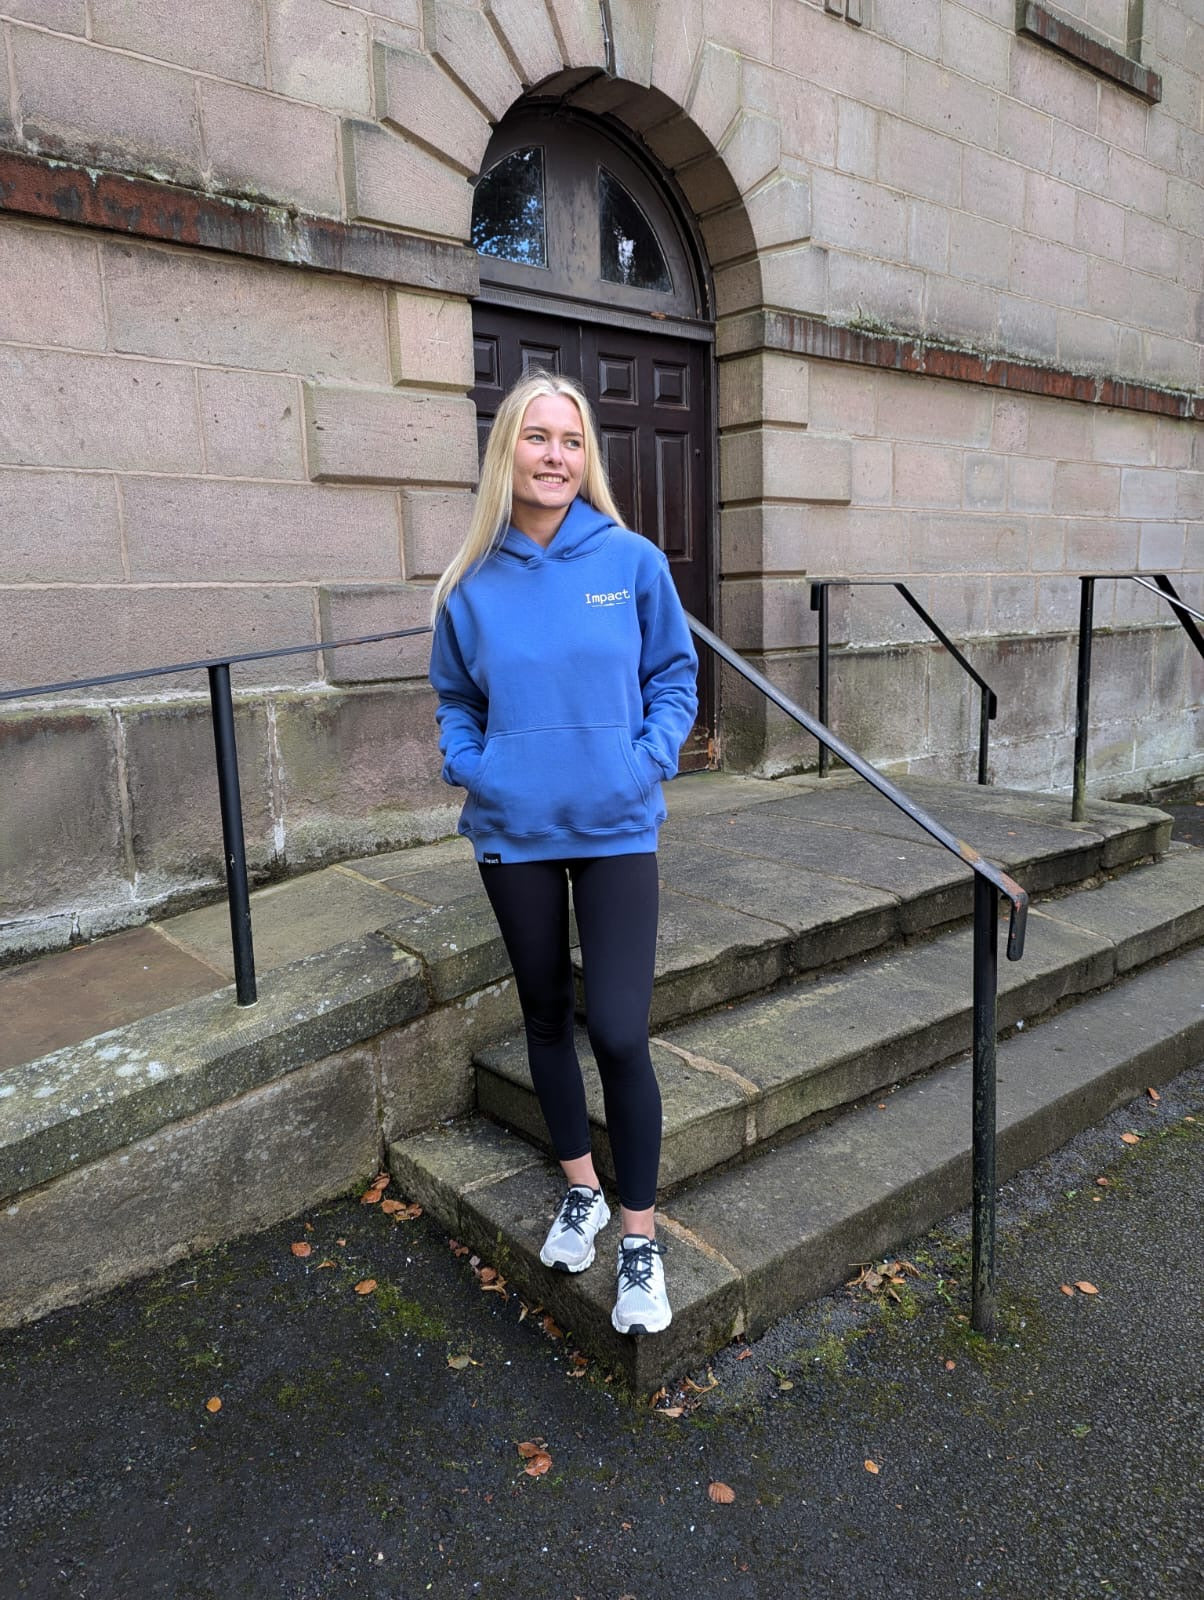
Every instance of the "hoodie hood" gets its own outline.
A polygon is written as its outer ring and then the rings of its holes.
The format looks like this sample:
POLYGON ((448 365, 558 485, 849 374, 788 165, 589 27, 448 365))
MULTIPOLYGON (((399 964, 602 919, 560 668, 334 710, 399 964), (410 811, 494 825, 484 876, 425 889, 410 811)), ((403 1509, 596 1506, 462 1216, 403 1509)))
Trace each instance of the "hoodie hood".
POLYGON ((496 552, 497 557, 514 559, 524 565, 535 566, 545 561, 572 560, 591 554, 603 544, 615 526, 612 519, 578 496, 569 507, 559 528, 546 548, 512 525, 508 526, 496 552))

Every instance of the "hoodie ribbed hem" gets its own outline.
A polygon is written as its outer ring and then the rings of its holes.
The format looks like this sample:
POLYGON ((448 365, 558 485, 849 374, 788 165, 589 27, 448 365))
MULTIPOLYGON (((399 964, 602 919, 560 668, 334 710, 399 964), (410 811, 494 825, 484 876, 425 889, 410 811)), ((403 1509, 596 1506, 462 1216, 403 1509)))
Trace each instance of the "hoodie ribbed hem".
POLYGON ((549 860, 568 860, 632 854, 655 853, 658 845, 658 827, 654 825, 643 830, 608 834, 584 834, 562 833, 516 839, 499 835, 473 835, 472 842, 478 864, 490 865, 549 860))

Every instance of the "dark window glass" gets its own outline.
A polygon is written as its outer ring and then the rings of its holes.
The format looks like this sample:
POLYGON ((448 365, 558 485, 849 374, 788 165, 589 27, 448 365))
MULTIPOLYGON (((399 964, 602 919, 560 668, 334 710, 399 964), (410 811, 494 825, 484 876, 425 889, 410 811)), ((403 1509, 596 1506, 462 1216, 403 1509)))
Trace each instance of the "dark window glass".
POLYGON ((601 257, 601 276, 604 280, 639 288, 670 292, 672 283, 661 249, 651 226, 638 204, 613 175, 604 168, 599 168, 599 210, 601 257))
POLYGON ((547 263, 546 247, 543 150, 534 146, 512 152, 497 163, 476 185, 472 222, 472 243, 478 253, 532 266, 544 267, 547 263))

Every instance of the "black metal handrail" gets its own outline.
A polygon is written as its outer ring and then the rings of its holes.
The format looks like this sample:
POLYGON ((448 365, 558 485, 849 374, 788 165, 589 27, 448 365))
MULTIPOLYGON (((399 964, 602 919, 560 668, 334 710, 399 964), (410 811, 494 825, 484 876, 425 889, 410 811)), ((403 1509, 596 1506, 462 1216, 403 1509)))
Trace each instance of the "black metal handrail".
POLYGON ((1132 581, 1165 600, 1200 654, 1204 658, 1204 636, 1193 619, 1204 622, 1204 615, 1186 603, 1179 595, 1169 577, 1161 573, 1080 574, 1081 585, 1077 667, 1076 717, 1072 807, 1072 821, 1083 821, 1086 814, 1086 776, 1095 583, 1102 580, 1132 581))
POLYGON ((1014 879, 938 823, 876 769, 784 694, 699 621, 688 616, 689 625, 696 638, 783 711, 940 844, 954 854, 974 872, 973 969, 972 1200, 972 1327, 990 1338, 994 1333, 996 1298, 995 1269, 996 1213, 996 1070, 998 955, 998 894, 1004 895, 1010 903, 1007 957, 1019 961, 1023 952, 1029 896, 1014 879))
POLYGON ((208 675, 213 728, 237 1004, 245 1007, 256 1003, 257 995, 244 834, 230 675, 232 665, 416 636, 430 632, 430 624, 341 640, 320 640, 299 645, 204 659, 0 692, 0 702, 26 699, 54 693, 64 693, 202 670, 208 675))
MULTIPOLYGON (((968 676, 979 686, 980 694, 978 784, 988 784, 989 724, 997 716, 998 702, 996 694, 903 581, 890 579, 849 579, 844 577, 814 580, 810 588, 810 608, 818 613, 818 674, 819 720, 827 726, 829 719, 829 618, 828 589, 834 586, 851 587, 894 587, 968 676)), ((818 775, 826 778, 829 768, 829 752, 821 743, 818 775)))
MULTIPOLYGON (((996 1054, 998 959, 997 895, 1003 894, 1011 904, 1007 958, 1019 961, 1024 947, 1028 896, 1018 883, 927 814, 865 760, 781 692, 705 626, 687 614, 689 628, 698 639, 932 837, 974 872, 972 1250, 972 1327, 990 1337, 995 1323, 996 1054)), ((232 665, 423 635, 431 630, 427 625, 340 640, 320 640, 310 643, 0 692, 1 702, 202 670, 209 676, 237 999, 238 1006, 254 1005, 257 995, 230 671, 232 665)))

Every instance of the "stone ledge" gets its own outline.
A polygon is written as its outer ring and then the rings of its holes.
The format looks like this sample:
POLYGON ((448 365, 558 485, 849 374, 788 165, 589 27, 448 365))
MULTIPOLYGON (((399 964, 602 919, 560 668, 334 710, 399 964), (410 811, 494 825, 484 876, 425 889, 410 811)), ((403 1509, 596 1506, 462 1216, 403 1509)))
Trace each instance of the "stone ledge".
POLYGON ((238 1010, 230 987, 56 1052, 0 1075, 0 1198, 8 1198, 81 1168, 187 1117, 354 1046, 425 1011, 428 1003, 421 965, 383 936, 374 934, 277 969, 257 1006, 238 1010))
POLYGON ((1035 0, 1022 0, 1018 7, 1017 33, 1040 41, 1094 72, 1130 90, 1152 105, 1162 100, 1162 81, 1160 75, 1134 58, 1116 50, 1090 31, 1035 0))

